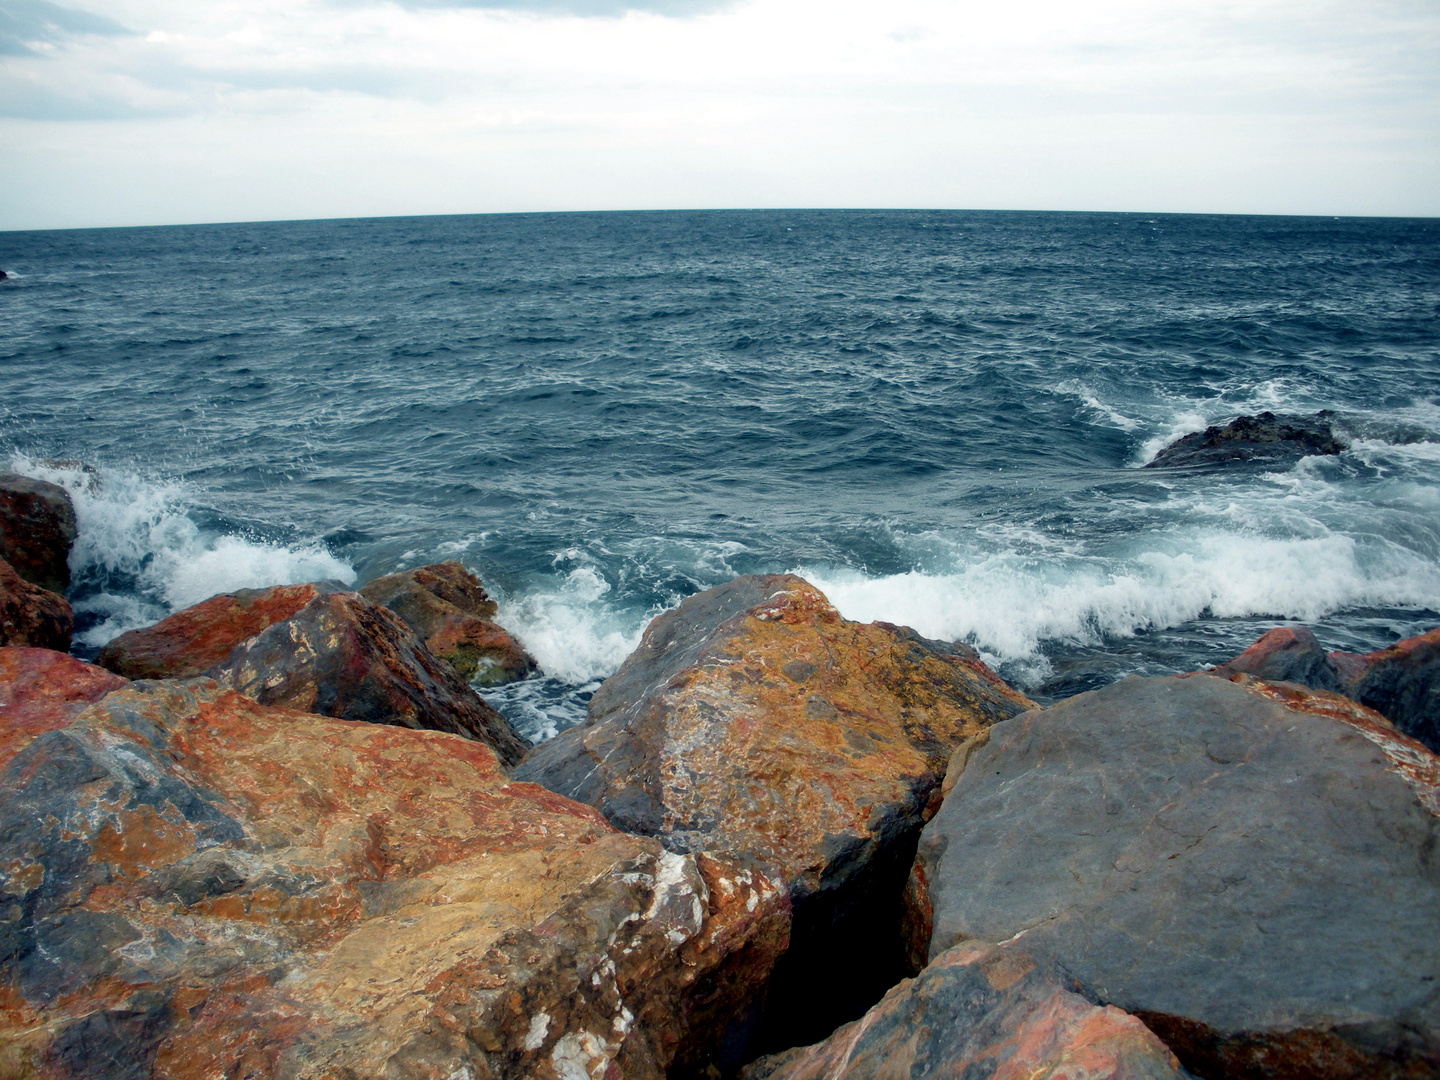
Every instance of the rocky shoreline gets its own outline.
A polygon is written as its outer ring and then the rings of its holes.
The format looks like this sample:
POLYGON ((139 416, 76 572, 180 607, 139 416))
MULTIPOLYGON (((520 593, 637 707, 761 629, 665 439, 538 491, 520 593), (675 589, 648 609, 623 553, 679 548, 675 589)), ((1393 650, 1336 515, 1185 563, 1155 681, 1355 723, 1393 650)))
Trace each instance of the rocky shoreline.
POLYGON ((526 677, 536 664, 500 626, 482 584, 455 562, 418 568, 352 589, 324 582, 219 595, 109 643, 92 666, 71 656, 63 568, 76 531, 63 489, 5 475, 0 499, 0 1077, 581 1078, 1061 1077, 1416 1078, 1440 1074, 1440 630, 1364 655, 1325 652, 1303 629, 1281 628, 1211 672, 1127 680, 1041 708, 998 678, 965 645, 927 640, 905 627, 848 622, 813 585, 790 575, 744 577, 692 597, 652 622, 635 652, 592 698, 587 723, 531 749, 471 687, 526 677))

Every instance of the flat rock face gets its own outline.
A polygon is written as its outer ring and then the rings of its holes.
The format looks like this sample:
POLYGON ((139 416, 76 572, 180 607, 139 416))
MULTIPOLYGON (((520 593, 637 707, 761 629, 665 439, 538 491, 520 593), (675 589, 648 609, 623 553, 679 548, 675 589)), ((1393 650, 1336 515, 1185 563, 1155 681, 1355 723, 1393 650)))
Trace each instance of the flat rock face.
POLYGON ((37 735, 66 725, 85 707, 126 684, 124 678, 60 652, 42 648, 0 647, 0 767, 7 762, 37 735))
POLYGON ((0 646, 31 646, 64 652, 68 650, 73 629, 73 615, 69 604, 59 595, 22 579, 4 559, 0 559, 0 646))
POLYGON ((595 806, 619 829, 659 838, 671 851, 736 850, 771 864, 784 878, 796 903, 795 954, 787 961, 796 980, 783 993, 808 1015, 775 1021, 780 1046, 819 1037, 859 1013, 904 973, 898 948, 893 964, 884 956, 886 928, 898 927, 899 896, 918 828, 939 799, 939 784, 956 745, 1030 705, 962 647, 925 641, 906 628, 844 621, 819 591, 796 576, 746 576, 688 599, 650 624, 637 650, 591 699, 590 722, 533 749, 515 775, 595 806), (833 1015, 825 1003, 834 994, 854 996, 833 1015))
POLYGON ((1279 415, 1263 412, 1254 417, 1242 416, 1223 426, 1211 426, 1203 431, 1186 435, 1161 450, 1147 466, 1151 468, 1204 465, 1255 460, 1270 463, 1292 462, 1307 455, 1332 455, 1341 453, 1347 446, 1332 433, 1331 414, 1323 412, 1310 416, 1279 415))
POLYGON ((911 884, 914 903, 930 926, 930 956, 970 938, 1016 942, 1039 958, 1062 965, 1106 1002, 1138 1015, 1174 1049, 1185 1067, 1203 1077, 1420 1077, 1440 1067, 1440 761, 1376 714, 1340 696, 1236 676, 1237 682, 1201 676, 1126 680, 994 726, 988 745, 976 751, 921 839, 911 884))
POLYGON ((358 590, 368 599, 396 613, 424 641, 431 654, 453 666, 461 677, 484 685, 498 685, 525 678, 536 670, 536 662, 509 633, 492 621, 497 607, 477 578, 456 561, 450 561, 377 578, 358 590))
POLYGON ((0 772, 0 1034, 0 1073, 58 1077, 544 1077, 663 1077, 678 1055, 698 1067, 720 1060, 755 1008, 754 995, 786 941, 789 902, 780 883, 727 856, 677 856, 650 840, 617 834, 591 809, 506 777, 488 746, 445 734, 339 721, 264 706, 207 679, 137 683, 113 692, 62 728, 38 734, 0 772))
POLYGON ((67 492, 57 485, 12 473, 0 473, 0 555, 24 580, 55 593, 63 594, 69 585, 68 556, 76 537, 76 520, 72 502, 67 492))
POLYGON ((1140 1021, 1116 1008, 1096 1005, 1058 967, 1040 963, 1019 949, 969 941, 940 954, 916 979, 902 981, 860 1020, 842 1027, 822 1043, 761 1059, 742 1071, 742 1080, 871 1080, 879 1077, 915 1080, 984 1076, 990 1080, 1031 1080, 1036 1077, 1071 1077, 1089 1080, 1179 1080, 1183 1075, 1174 1056, 1140 1021))
POLYGON ((206 674, 260 701, 334 717, 456 733, 488 743, 507 765, 517 762, 528 747, 503 716, 485 703, 450 667, 433 657, 399 617, 332 582, 239 592, 215 597, 152 626, 122 635, 103 649, 96 662, 131 678, 172 678, 206 674))

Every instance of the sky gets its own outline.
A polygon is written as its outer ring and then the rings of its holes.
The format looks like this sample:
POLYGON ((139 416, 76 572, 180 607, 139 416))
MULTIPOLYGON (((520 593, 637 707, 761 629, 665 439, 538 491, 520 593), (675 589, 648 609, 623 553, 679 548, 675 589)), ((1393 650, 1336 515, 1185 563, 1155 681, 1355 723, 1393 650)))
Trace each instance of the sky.
POLYGON ((1440 216, 1440 0, 654 0, 66 0, 0 0, 0 230, 391 215, 574 210, 769 207, 887 207, 1440 216))

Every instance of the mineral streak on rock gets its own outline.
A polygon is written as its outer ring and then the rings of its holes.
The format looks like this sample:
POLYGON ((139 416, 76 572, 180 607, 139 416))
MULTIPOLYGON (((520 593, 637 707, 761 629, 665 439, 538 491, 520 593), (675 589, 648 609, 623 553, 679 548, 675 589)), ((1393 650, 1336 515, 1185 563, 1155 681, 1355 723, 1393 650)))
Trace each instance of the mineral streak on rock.
POLYGON ((988 746, 976 751, 920 841, 912 899, 930 904, 913 922, 931 924, 930 956, 967 939, 1016 941, 1043 961, 1059 963, 1106 1002, 1142 1017, 1201 1078, 1432 1077, 1440 1065, 1440 775, 1435 756, 1378 715, 1338 695, 1255 681, 1242 673, 1230 681, 1202 676, 1128 680, 995 725, 988 746))
POLYGON ((42 648, 0 647, 0 768, 37 735, 67 725, 84 707, 126 684, 126 680, 110 672, 59 652, 42 648))
POLYGON ((742 1080, 871 1080, 880 1076, 924 1080, 974 1076, 997 1080, 1032 1080, 1036 1077, 1081 1077, 1090 1080, 1179 1080, 1184 1075, 1172 1053, 1142 1022, 1118 1009, 1097 1004, 1057 966, 1042 963, 1016 948, 969 941, 940 954, 917 978, 901 982, 859 1020, 843 1026, 824 1042, 761 1059, 742 1071, 742 1080))
POLYGON ((12 473, 0 473, 0 554, 23 579, 46 590, 63 595, 70 583, 68 556, 76 538, 76 518, 72 502, 67 492, 57 485, 12 473))
POLYGON ((62 596, 24 580, 4 559, 0 557, 0 646, 31 646, 64 652, 68 650, 73 629, 73 615, 70 606, 62 596))
POLYGON ((1277 415, 1267 411, 1253 417, 1242 416, 1223 426, 1211 426, 1203 431, 1186 435, 1162 449, 1146 467, 1151 468, 1216 464, 1226 462, 1255 460, 1273 463, 1293 462, 1304 456, 1340 454, 1347 445, 1336 437, 1332 428, 1332 412, 1323 411, 1312 416, 1277 415))
POLYGON ((477 578, 456 561, 450 561, 377 578, 360 589, 361 595, 399 615, 424 642, 431 653, 453 666, 461 677, 485 685, 497 685, 525 678, 536 670, 536 662, 511 635, 493 621, 497 607, 477 578))
POLYGON ((503 716, 485 703, 449 666, 431 656, 416 636, 397 616, 333 582, 237 592, 215 597, 149 627, 122 635, 102 650, 97 662, 128 677, 175 678, 205 673, 262 702, 335 717, 456 733, 488 743, 508 766, 518 760, 528 747, 503 716))
POLYGON ((752 864, 721 854, 679 857, 652 840, 616 834, 595 811, 533 785, 509 782, 488 746, 449 735, 333 720, 261 705, 208 679, 139 683, 112 692, 65 727, 34 735, 0 774, 0 1073, 58 1077, 544 1077, 663 1077, 678 1054, 699 1067, 721 1058, 786 943, 790 908, 784 887, 752 864))
POLYGON ((515 775, 596 806, 617 828, 659 838, 670 851, 736 850, 763 860, 783 875, 796 906, 795 945, 786 965, 798 981, 774 993, 806 1013, 775 1021, 789 1036, 818 1037, 858 1014, 904 973, 898 933, 899 896, 919 826, 938 804, 940 782, 955 746, 1033 704, 995 677, 966 647, 927 641, 904 627, 846 622, 815 587, 792 575, 746 576, 688 599, 650 624, 637 650, 591 700, 589 722, 533 749, 515 775))

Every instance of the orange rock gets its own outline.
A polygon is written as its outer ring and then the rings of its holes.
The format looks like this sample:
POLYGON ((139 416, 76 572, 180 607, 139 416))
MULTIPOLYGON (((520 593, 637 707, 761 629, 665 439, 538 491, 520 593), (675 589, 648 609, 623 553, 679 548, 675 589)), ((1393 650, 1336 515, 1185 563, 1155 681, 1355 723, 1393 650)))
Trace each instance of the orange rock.
POLYGON ((0 771, 0 935, 0 1066, 19 1076, 128 1075, 180 1079, 237 1075, 257 1077, 663 1077, 677 1056, 701 1069, 725 1058, 788 938, 789 904, 783 886, 740 858, 670 855, 656 841, 615 833, 594 810, 506 777, 489 747, 450 735, 334 720, 261 705, 208 679, 140 683, 111 693, 66 726, 37 736, 0 771))
POLYGON ((0 768, 38 734, 67 725, 81 709, 126 684, 127 680, 65 654, 42 648, 0 647, 0 768))
POLYGON ((64 652, 69 649, 73 625, 73 614, 64 597, 23 580, 4 559, 0 559, 0 646, 31 646, 64 652))

